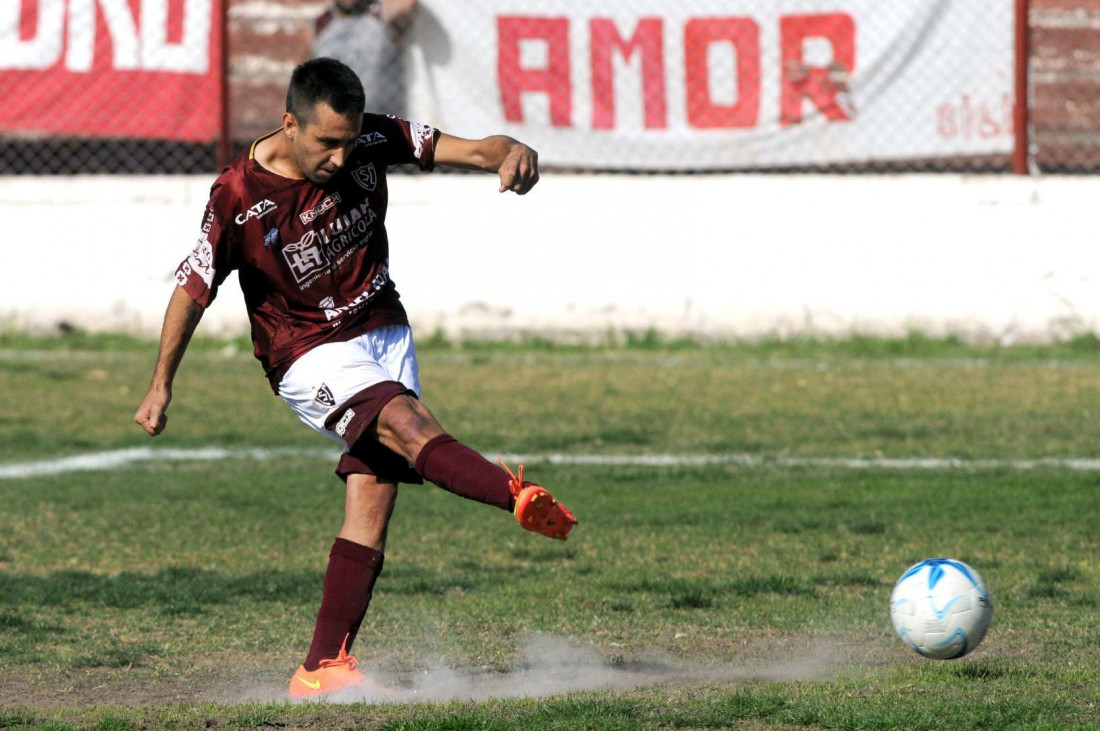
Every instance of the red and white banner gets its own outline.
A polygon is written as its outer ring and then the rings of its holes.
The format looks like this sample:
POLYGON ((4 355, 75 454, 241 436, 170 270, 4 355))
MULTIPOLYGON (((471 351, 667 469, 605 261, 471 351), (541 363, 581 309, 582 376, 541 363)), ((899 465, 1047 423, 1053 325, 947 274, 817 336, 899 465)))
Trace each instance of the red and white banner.
POLYGON ((1011 151, 1013 139, 1013 0, 990 0, 981 3, 938 0, 681 0, 421 0, 421 11, 413 30, 410 116, 464 137, 506 132, 537 146, 543 162, 564 166, 628 169, 733 169, 1002 154, 1011 151))
POLYGON ((221 126, 221 0, 1 0, 0 9, 0 131, 21 136, 57 136, 165 139, 200 142, 216 140, 221 126))

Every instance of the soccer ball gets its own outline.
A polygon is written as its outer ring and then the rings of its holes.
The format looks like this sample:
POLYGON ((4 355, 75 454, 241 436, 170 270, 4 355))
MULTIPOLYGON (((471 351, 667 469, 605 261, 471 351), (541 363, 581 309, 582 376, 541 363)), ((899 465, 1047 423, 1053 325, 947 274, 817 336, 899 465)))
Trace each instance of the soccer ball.
POLYGON ((892 622, 899 636, 917 653, 932 659, 952 659, 962 657, 979 645, 992 621, 993 607, 990 594, 985 583, 976 571, 963 562, 945 558, 923 560, 909 568, 896 583, 891 596, 890 611, 892 622))

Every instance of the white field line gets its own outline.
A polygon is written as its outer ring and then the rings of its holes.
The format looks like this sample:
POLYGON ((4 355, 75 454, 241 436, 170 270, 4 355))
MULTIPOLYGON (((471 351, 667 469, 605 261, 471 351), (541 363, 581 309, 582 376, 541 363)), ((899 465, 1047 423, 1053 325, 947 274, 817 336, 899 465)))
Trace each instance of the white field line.
MULTIPOLYGON (((772 466, 786 468, 812 467, 858 469, 915 470, 1016 469, 1054 468, 1081 471, 1100 471, 1100 458, 982 459, 940 458, 888 458, 788 457, 739 454, 719 455, 612 455, 511 454, 502 456, 510 463, 571 465, 667 467, 684 466, 729 465, 749 467, 772 466)), ((63 474, 86 471, 107 471, 142 462, 207 461, 249 459, 258 461, 283 458, 312 459, 337 459, 339 451, 320 448, 258 448, 230 449, 214 447, 191 449, 141 447, 92 453, 56 459, 0 464, 0 480, 63 474)))
POLYGON ((142 447, 91 453, 49 460, 32 461, 0 465, 0 479, 32 477, 87 471, 107 471, 142 462, 239 460, 244 459, 263 460, 286 457, 297 458, 336 458, 340 453, 330 449, 275 448, 236 449, 214 448, 181 449, 142 447))

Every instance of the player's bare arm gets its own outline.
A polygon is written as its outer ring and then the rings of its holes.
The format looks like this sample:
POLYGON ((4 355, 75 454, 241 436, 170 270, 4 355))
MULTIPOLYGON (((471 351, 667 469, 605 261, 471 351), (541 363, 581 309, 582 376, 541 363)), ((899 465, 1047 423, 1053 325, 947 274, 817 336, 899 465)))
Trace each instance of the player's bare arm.
POLYGON ((526 194, 539 180, 537 152, 525 144, 505 135, 496 135, 477 140, 470 140, 441 133, 435 147, 435 163, 443 165, 500 174, 500 192, 512 191, 520 195, 526 194))
POLYGON ((166 311, 162 329, 158 357, 149 389, 134 416, 134 421, 151 436, 158 436, 167 425, 166 411, 172 397, 172 386, 174 378, 192 336, 205 310, 181 287, 176 286, 166 311))

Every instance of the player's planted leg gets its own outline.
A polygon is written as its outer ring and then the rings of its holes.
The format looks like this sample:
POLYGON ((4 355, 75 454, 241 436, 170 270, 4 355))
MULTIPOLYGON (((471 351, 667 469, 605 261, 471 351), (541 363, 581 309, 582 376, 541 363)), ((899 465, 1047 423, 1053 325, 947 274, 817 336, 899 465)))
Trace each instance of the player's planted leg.
POLYGON ((349 475, 344 524, 332 547, 324 582, 323 596, 307 658, 290 681, 289 693, 292 698, 307 698, 331 694, 367 682, 358 670, 356 659, 348 654, 368 608, 376 581, 384 564, 384 549, 388 522, 395 503, 397 488, 396 484, 379 480, 372 475, 349 475))
POLYGON ((338 654, 335 658, 322 660, 316 670, 310 671, 301 664, 290 681, 289 696, 295 699, 318 699, 347 690, 354 690, 361 694, 376 696, 392 696, 395 692, 365 677, 360 670, 358 661, 346 652, 346 643, 341 646, 338 654))
POLYGON ((364 677, 358 669, 358 660, 347 654, 345 645, 342 644, 335 658, 321 660, 313 670, 307 670, 305 664, 300 665, 290 681, 289 692, 290 697, 298 699, 321 697, 361 685, 364 681, 364 677))

